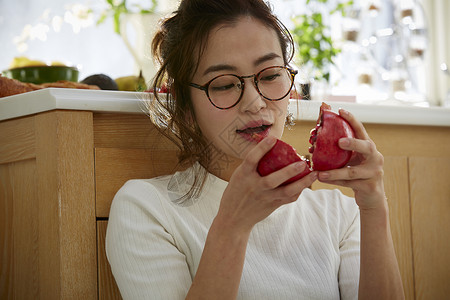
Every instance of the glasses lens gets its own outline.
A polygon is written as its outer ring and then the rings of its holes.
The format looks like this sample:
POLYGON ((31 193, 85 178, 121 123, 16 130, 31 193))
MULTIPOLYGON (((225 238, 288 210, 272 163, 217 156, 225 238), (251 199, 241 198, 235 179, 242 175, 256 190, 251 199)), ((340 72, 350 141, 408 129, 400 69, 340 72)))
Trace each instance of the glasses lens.
POLYGON ((273 100, 279 100, 283 98, 290 92, 292 85, 292 77, 290 73, 286 68, 278 67, 273 67, 262 71, 257 78, 257 82, 258 88, 262 95, 268 99, 273 100))
POLYGON ((209 84, 208 92, 210 100, 214 103, 214 105, 220 108, 227 108, 232 106, 239 100, 241 93, 241 83, 238 77, 231 75, 224 75, 216 78, 209 84))

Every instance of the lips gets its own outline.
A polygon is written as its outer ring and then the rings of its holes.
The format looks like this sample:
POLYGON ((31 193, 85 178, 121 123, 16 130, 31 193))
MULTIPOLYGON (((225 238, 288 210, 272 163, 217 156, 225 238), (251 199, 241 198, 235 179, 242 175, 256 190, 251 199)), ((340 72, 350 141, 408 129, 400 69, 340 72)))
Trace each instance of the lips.
POLYGON ((262 126, 254 127, 249 127, 241 130, 239 129, 235 131, 238 133, 249 134, 253 134, 262 132, 266 130, 266 129, 270 127, 270 125, 260 125, 262 126))
POLYGON ((264 137, 268 136, 269 131, 272 125, 267 122, 263 121, 254 121, 247 123, 242 129, 236 129, 236 133, 240 135, 245 139, 249 141, 254 141, 253 135, 257 134, 264 137))

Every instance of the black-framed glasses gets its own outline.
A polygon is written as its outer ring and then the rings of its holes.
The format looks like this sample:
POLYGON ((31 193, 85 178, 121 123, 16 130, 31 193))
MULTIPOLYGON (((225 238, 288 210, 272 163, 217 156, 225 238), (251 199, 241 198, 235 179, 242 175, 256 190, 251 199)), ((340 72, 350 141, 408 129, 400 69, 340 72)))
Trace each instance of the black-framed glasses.
POLYGON ((270 101, 277 101, 286 97, 290 92, 294 83, 294 78, 297 73, 297 71, 284 66, 272 66, 267 68, 266 68, 255 74, 246 76, 240 76, 233 74, 225 74, 215 77, 205 84, 201 85, 190 83, 190 86, 204 91, 212 105, 219 109, 228 109, 233 107, 238 104, 242 97, 245 85, 244 78, 253 78, 256 89, 263 98, 270 101))

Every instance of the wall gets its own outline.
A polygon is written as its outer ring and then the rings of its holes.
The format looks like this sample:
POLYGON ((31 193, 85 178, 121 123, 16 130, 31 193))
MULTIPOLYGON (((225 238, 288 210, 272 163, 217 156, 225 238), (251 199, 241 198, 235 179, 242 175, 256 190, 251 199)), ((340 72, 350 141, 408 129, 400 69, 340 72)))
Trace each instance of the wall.
MULTIPOLYGON (((136 72, 133 58, 124 44, 120 36, 114 33, 112 20, 108 19, 96 27, 96 18, 91 18, 84 27, 80 23, 81 27, 77 33, 77 28, 61 19, 60 31, 54 31, 59 26, 51 22, 59 17, 63 19, 66 11, 77 10, 72 6, 77 3, 87 6, 99 12, 105 7, 106 1, 100 0, 18 0, 14 1, 0 0, 0 43, 2 47, 0 59, 0 71, 8 68, 13 58, 17 56, 26 56, 32 59, 47 61, 59 61, 80 67, 80 80, 91 74, 103 73, 115 78, 121 76, 131 75, 136 72), (42 40, 38 37, 26 39, 27 48, 21 53, 17 43, 24 34, 23 29, 29 24, 36 29, 40 27, 41 37, 46 39, 42 40), (49 30, 44 30, 47 25, 49 30)), ((169 9, 174 6, 175 0, 160 1, 162 9, 169 9)), ((135 3, 148 4, 150 0, 129 1, 127 2, 135 3)))
MULTIPOLYGON (((80 29, 78 33, 74 32, 74 27, 63 21, 60 26, 60 31, 56 32, 53 27, 52 20, 56 17, 64 17, 65 11, 70 10, 70 6, 79 3, 92 8, 96 11, 101 11, 107 1, 101 0, 0 0, 0 45, 2 45, 2 54, 0 58, 0 71, 8 68, 10 63, 15 56, 25 55, 31 58, 47 61, 57 60, 77 66, 81 69, 80 80, 91 74, 104 73, 114 78, 138 73, 134 60, 119 35, 114 33, 111 18, 99 26, 95 25, 96 19, 91 19, 85 27, 80 29), (36 28, 38 24, 49 26, 45 41, 36 38, 27 40, 28 48, 20 53, 17 43, 23 33, 23 29, 28 24, 36 28)), ((416 0, 423 2, 429 21, 429 28, 430 46, 427 55, 427 68, 426 85, 428 99, 432 105, 444 104, 450 85, 450 77, 439 70, 439 65, 445 61, 450 66, 450 36, 444 32, 444 28, 449 28, 450 3, 446 0, 416 0)), ((270 0, 278 16, 289 26, 291 16, 295 13, 301 13, 305 11, 304 0, 270 0)), ((177 0, 160 0, 160 10, 169 11, 176 6, 177 0)), ((128 0, 128 3, 148 4, 151 0, 128 0)))

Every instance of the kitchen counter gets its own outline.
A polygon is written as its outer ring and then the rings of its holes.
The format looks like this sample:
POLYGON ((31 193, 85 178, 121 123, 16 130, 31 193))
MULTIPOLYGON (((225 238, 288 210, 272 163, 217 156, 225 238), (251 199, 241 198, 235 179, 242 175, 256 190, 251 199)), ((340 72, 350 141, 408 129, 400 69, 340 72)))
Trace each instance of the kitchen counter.
MULTIPOLYGON (((106 257, 105 242, 110 206, 115 193, 128 180, 138 178, 150 178, 172 173, 177 169, 178 148, 169 140, 162 137, 144 114, 143 93, 60 89, 46 89, 0 99, 0 237, 0 249, 4 250, 0 262, 4 276, 0 276, 1 295, 12 295, 20 299, 121 299, 106 257)), ((450 293, 448 282, 450 266, 450 220, 448 216, 450 165, 450 110, 446 108, 401 107, 330 102, 335 109, 342 107, 352 112, 365 123, 365 128, 384 158, 384 184, 389 207, 391 230, 404 288, 406 299, 446 299, 450 293)), ((285 130, 283 140, 293 146, 302 155, 308 155, 310 132, 317 118, 320 102, 308 101, 292 101, 290 108, 301 121, 297 121, 292 130, 285 130)), ((311 189, 338 188, 347 195, 353 196, 352 189, 329 185, 317 181, 312 184, 311 189)))
MULTIPOLYGON (((53 110, 76 110, 102 112, 142 113, 146 110, 143 101, 145 93, 71 89, 48 88, 22 94, 0 98, 0 121, 53 110)), ((441 126, 450 126, 450 108, 434 107, 393 106, 335 102, 328 102, 336 112, 338 108, 343 108, 353 113, 358 119, 364 123, 441 126)), ((300 101, 292 100, 289 108, 297 120, 313 121, 317 119, 319 108, 321 103, 317 101, 300 101)))

